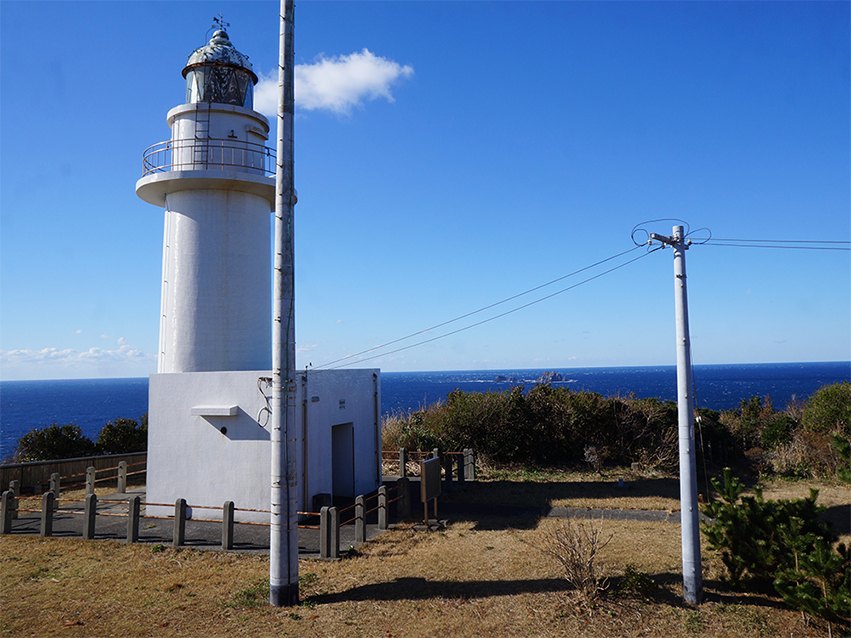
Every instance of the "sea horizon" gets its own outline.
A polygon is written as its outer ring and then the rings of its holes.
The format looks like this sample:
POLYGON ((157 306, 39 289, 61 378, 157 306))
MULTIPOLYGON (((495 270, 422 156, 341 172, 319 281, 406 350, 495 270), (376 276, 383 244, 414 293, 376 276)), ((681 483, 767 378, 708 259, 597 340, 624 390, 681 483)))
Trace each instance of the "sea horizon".
MULTIPOLYGON (((468 392, 502 391, 516 386, 531 387, 547 371, 562 375, 552 385, 578 391, 591 391, 606 396, 634 396, 641 398, 676 399, 676 365, 667 365, 509 368, 396 372, 381 372, 381 410, 383 416, 414 411, 446 400, 447 395, 456 389, 468 392)), ((148 412, 148 376, 107 378, 16 380, 0 380, 0 460, 8 457, 21 436, 32 429, 72 423, 79 426, 85 435, 94 439, 105 424, 118 418, 137 419, 148 412)), ((822 386, 851 380, 851 361, 736 364, 700 364, 694 366, 694 393, 698 407, 720 410, 735 409, 744 398, 770 396, 775 409, 784 410, 789 401, 805 399, 822 386)), ((309 377, 323 370, 308 370, 309 377)))

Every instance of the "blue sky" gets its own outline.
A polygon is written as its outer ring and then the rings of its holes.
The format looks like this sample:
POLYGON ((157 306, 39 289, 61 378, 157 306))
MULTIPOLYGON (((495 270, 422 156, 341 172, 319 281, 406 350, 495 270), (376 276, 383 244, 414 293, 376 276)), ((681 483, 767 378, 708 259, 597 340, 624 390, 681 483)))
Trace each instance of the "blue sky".
MULTIPOLYGON (((677 217, 722 239, 851 240, 850 26, 848 2, 322 2, 304 0, 296 8, 297 115, 295 123, 296 187, 296 335, 300 366, 318 366, 422 330, 555 279, 632 247, 631 228, 646 220, 677 217)), ((3 2, 0 11, 0 372, 3 379, 144 376, 156 370, 163 214, 134 195, 144 149, 169 137, 164 114, 185 100, 181 68, 192 51, 206 42, 213 16, 223 13, 231 39, 263 78, 275 76, 278 52, 278 2, 3 2)), ((675 364, 672 251, 654 253, 603 277, 487 324, 361 364, 391 371, 675 364)), ((755 249, 702 245, 687 252, 693 360, 695 364, 851 360, 851 253, 842 251, 755 249)), ((394 347, 432 338, 543 296, 582 280, 577 276, 394 347)), ((648 225, 651 231, 670 234, 672 221, 648 225)))

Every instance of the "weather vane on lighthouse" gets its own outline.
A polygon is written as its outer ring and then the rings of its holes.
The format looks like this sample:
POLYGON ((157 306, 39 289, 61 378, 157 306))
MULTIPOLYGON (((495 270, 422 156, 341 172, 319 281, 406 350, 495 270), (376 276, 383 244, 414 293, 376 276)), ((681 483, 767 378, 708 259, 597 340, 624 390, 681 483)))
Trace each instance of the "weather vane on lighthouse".
POLYGON ((225 22, 223 19, 223 14, 219 13, 218 17, 214 17, 213 20, 214 24, 213 27, 218 26, 219 29, 223 29, 226 27, 230 26, 230 23, 225 22))

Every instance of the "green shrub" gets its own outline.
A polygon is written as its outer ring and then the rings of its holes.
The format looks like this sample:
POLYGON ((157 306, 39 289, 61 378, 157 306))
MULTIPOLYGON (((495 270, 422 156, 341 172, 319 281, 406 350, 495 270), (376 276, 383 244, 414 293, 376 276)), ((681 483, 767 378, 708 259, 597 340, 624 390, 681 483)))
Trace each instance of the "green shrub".
POLYGON ((95 445, 90 439, 83 435, 80 427, 74 424, 68 424, 59 426, 55 423, 50 426, 33 429, 21 437, 17 443, 16 450, 13 458, 15 462, 25 462, 72 458, 90 456, 95 453, 95 445))
POLYGON ((827 434, 831 433, 842 434, 847 438, 851 438, 851 383, 845 382, 824 386, 811 395, 803 414, 803 426, 808 431, 827 434))
POLYGON ((815 537, 833 538, 829 526, 817 518, 826 508, 816 505, 818 490, 811 490, 810 497, 788 501, 764 501, 760 488, 755 490, 755 496, 741 496, 744 487, 739 480, 733 477, 730 469, 725 467, 722 483, 713 477, 712 482, 721 499, 703 506, 703 513, 712 520, 703 526, 709 549, 722 551, 722 561, 729 571, 725 579, 733 588, 740 588, 754 581, 759 584, 773 581, 778 570, 794 562, 793 553, 812 549, 815 537), (798 537, 803 545, 790 546, 791 539, 798 537))
POLYGON ((581 461, 586 447, 596 448, 599 457, 618 463, 640 462, 669 470, 676 466, 677 438, 676 404, 655 399, 609 398, 590 392, 574 392, 568 389, 543 384, 534 386, 526 394, 523 387, 515 387, 502 392, 469 393, 458 390, 449 393, 446 402, 406 415, 395 414, 385 419, 382 431, 382 446, 388 448, 459 450, 471 446, 491 462, 498 463, 563 464, 581 461))
POLYGON ((790 605, 805 612, 831 620, 847 619, 851 613, 849 590, 851 582, 851 565, 848 551, 842 545, 837 552, 831 545, 835 539, 828 524, 817 518, 826 508, 816 505, 818 491, 812 489, 809 498, 791 500, 765 501, 759 489, 754 497, 742 497, 743 486, 727 467, 723 474, 723 483, 713 479, 713 483, 722 500, 705 505, 702 512, 710 519, 703 527, 709 549, 719 551, 727 572, 723 580, 736 589, 772 586, 790 605))
POLYGON ((144 451, 147 449, 147 415, 142 415, 141 424, 133 419, 118 418, 106 424, 100 432, 95 447, 98 454, 120 454, 144 451))
MULTIPOLYGON (((435 448, 458 451, 466 447, 474 448, 487 461, 498 464, 562 465, 582 463, 586 449, 593 449, 597 461, 625 465, 638 461, 644 468, 675 471, 679 465, 677 403, 653 398, 613 397, 541 383, 526 391, 521 386, 500 392, 451 392, 445 402, 414 412, 386 417, 382 428, 382 444, 385 449, 401 448, 427 450, 435 448)), ((701 445, 735 459, 747 459, 757 472, 772 471, 787 475, 832 478, 849 463, 842 460, 828 432, 808 431, 800 425, 804 412, 825 414, 825 403, 835 400, 837 389, 815 394, 815 409, 793 400, 784 412, 775 411, 770 398, 754 396, 741 402, 738 409, 721 412, 699 408, 700 426, 697 433, 701 445)))
POLYGON ((811 615, 821 617, 833 622, 844 622, 851 619, 851 552, 841 543, 836 551, 823 537, 817 537, 813 540, 811 550, 795 554, 795 565, 779 569, 774 582, 775 588, 787 604, 811 615))

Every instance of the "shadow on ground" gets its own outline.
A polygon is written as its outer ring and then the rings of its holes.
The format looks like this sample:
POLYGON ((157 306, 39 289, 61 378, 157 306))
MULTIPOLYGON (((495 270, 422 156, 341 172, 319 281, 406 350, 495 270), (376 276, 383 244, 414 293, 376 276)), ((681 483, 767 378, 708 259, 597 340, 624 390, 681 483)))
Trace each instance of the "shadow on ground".
POLYGON ((497 481, 485 481, 466 484, 448 497, 449 502, 471 502, 496 505, 508 505, 543 508, 548 507, 555 501, 565 501, 581 499, 592 499, 604 501, 608 499, 627 499, 632 502, 632 509, 653 509, 648 505, 642 506, 642 501, 648 502, 652 499, 679 499, 679 480, 675 478, 649 478, 625 481, 622 488, 616 479, 612 480, 573 482, 530 482, 501 480, 497 481))

